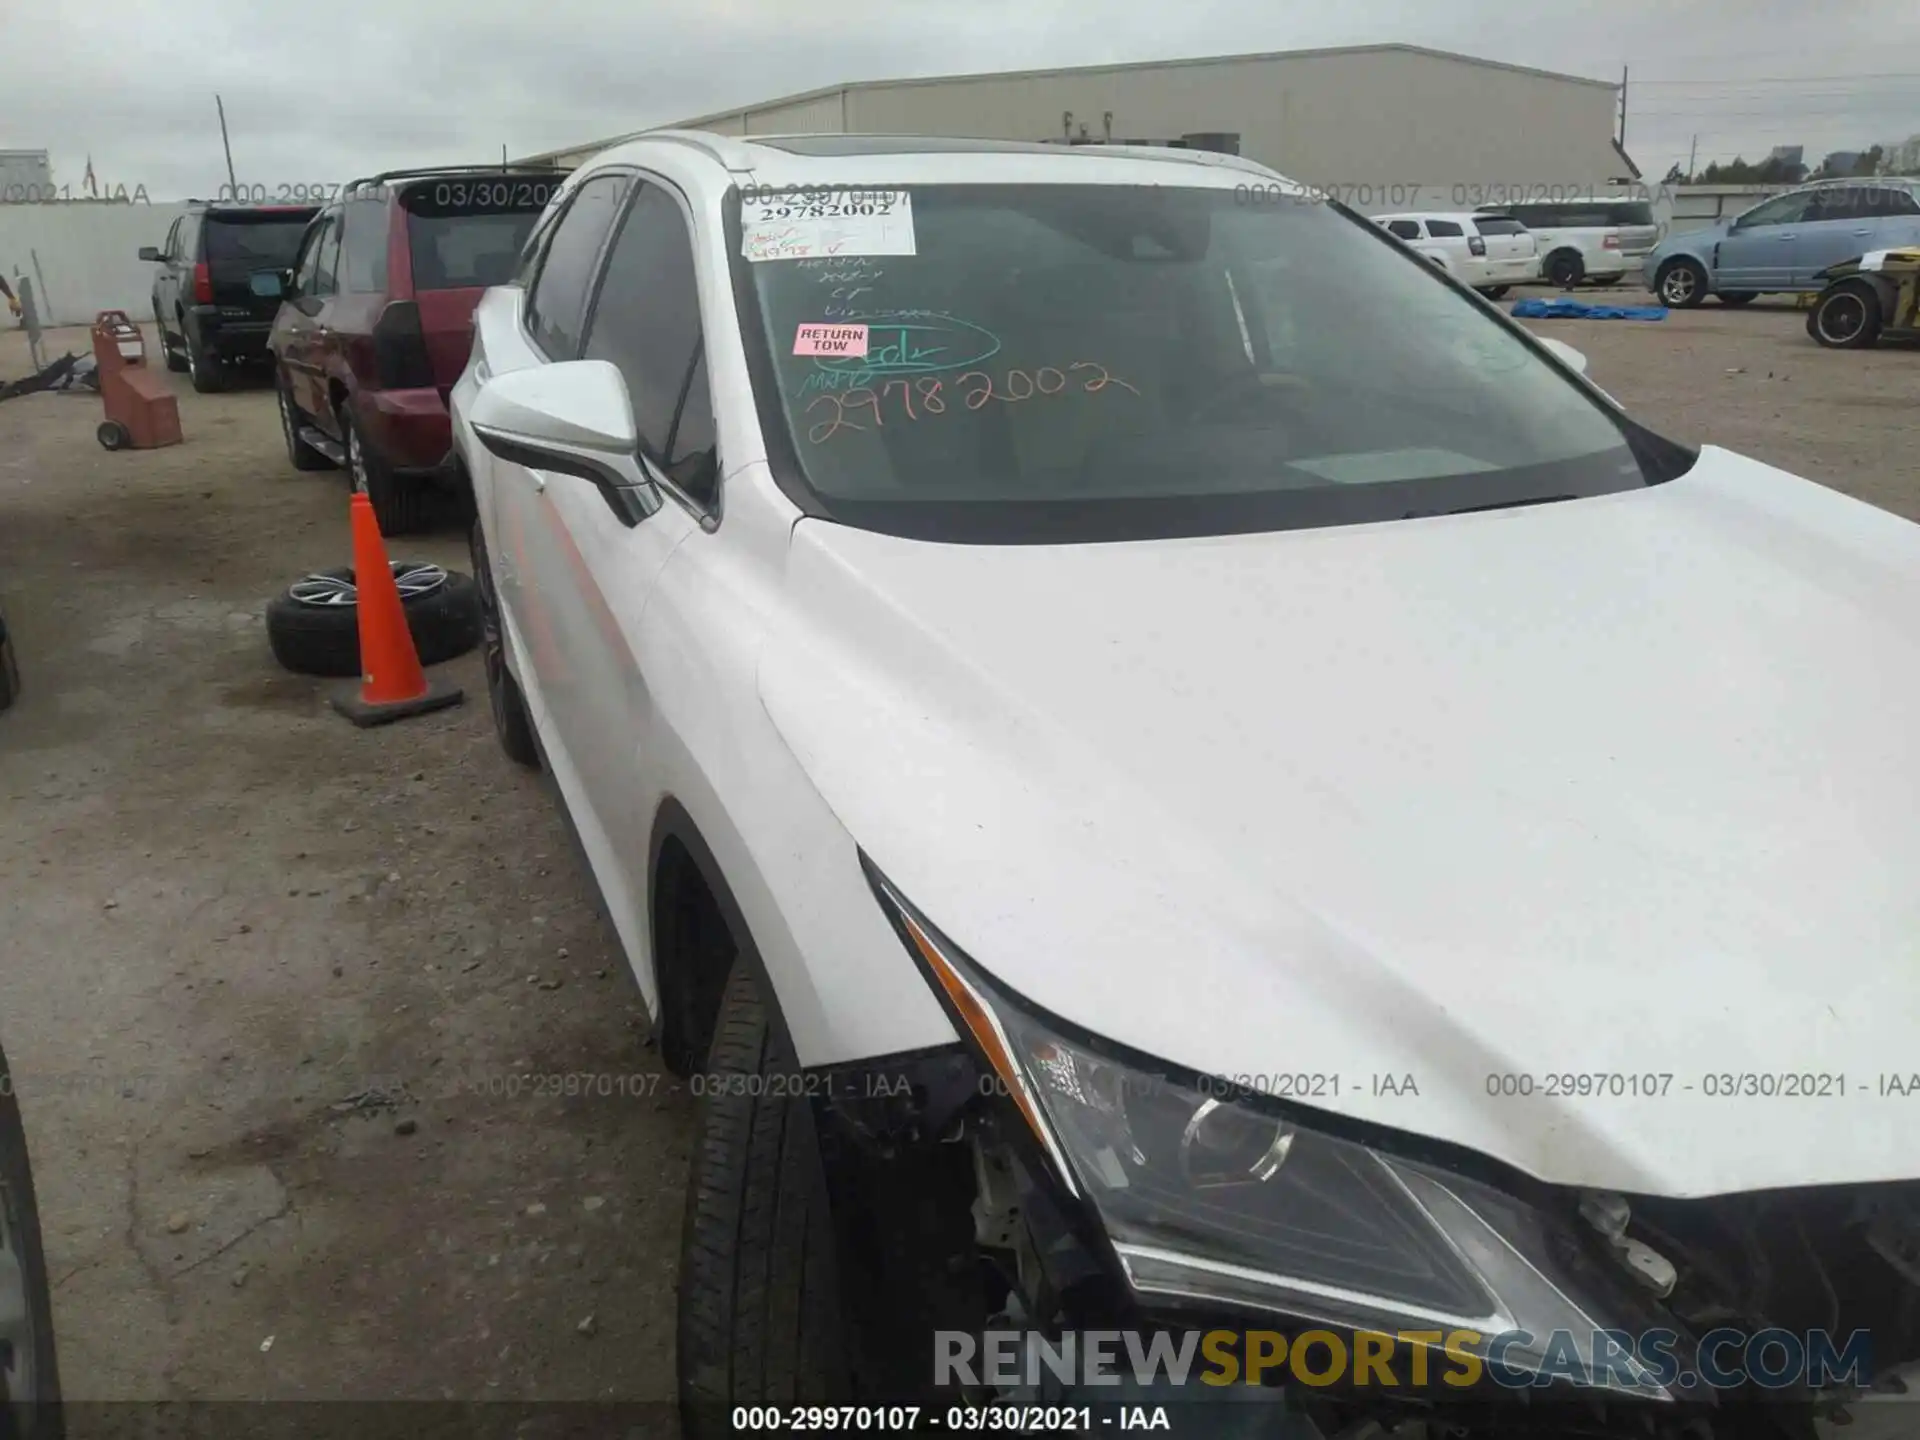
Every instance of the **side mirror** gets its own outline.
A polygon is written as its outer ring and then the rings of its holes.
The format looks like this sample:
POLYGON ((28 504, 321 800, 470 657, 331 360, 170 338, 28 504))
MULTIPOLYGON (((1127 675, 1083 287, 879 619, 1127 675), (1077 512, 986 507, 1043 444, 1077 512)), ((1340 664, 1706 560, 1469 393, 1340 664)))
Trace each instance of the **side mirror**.
POLYGON ((1579 350, 1556 338, 1548 337, 1540 337, 1540 343, 1555 355, 1560 361, 1578 374, 1587 375, 1589 362, 1584 353, 1579 350))
POLYGON ((253 270, 249 275, 249 287, 252 294, 262 298, 281 298, 287 293, 284 272, 271 269, 253 270))
POLYGON ((145 262, 157 262, 161 260, 161 254, 158 248, 154 246, 141 246, 138 252, 138 258, 145 262))
POLYGON ((598 485, 625 522, 634 523, 660 507, 660 497, 637 463, 638 435, 627 387, 618 368, 604 360, 584 360, 534 366, 497 375, 479 387, 468 418, 473 433, 493 456, 527 468, 576 476, 598 485))

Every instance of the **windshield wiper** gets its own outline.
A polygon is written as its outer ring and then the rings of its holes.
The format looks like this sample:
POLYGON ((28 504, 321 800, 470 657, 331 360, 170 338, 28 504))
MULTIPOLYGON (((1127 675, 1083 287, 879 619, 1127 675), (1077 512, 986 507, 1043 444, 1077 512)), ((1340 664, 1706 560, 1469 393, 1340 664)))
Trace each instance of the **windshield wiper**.
POLYGON ((1445 509, 1407 511, 1401 518, 1430 518, 1446 515, 1458 515, 1532 506, 1571 500, 1578 497, 1561 494, 1445 509))

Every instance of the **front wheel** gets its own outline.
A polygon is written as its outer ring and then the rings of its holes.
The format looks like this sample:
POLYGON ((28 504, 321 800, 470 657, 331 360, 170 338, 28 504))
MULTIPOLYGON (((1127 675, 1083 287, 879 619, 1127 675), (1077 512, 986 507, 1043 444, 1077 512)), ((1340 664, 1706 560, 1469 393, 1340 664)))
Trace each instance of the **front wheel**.
POLYGON ((0 1434, 25 1440, 58 1440, 63 1432, 61 1397, 52 1320, 51 1291, 25 1133, 4 1055, 0 1057, 0 1139, 0 1400, 9 1406, 0 1416, 0 1434))
POLYGON ((332 468, 333 462, 306 442, 301 433, 306 423, 306 418, 293 401, 289 379, 283 371, 279 374, 276 386, 280 421, 289 460, 295 470, 305 472, 319 471, 332 468))
POLYGON ((21 688, 21 681, 13 643, 6 629, 4 617, 0 615, 0 711, 4 711, 11 707, 18 698, 21 688))
POLYGON ((1698 307, 1708 294, 1709 280, 1704 268, 1697 262, 1689 258, 1681 258, 1669 262, 1659 270, 1655 283, 1656 296, 1670 308, 1690 309, 1698 307))
POLYGON ((524 767, 538 771, 541 765, 538 747, 524 697, 507 664, 504 643, 504 627, 481 522, 476 515, 469 534, 470 557, 479 600, 480 639, 492 716, 499 744, 509 759, 524 767))
POLYGON ((1864 281, 1848 281, 1833 286, 1820 296, 1808 317, 1807 328, 1809 335, 1824 348, 1857 349, 1869 348, 1877 343, 1883 323, 1879 295, 1864 281))
POLYGON ((704 1092, 689 1178, 679 1285, 677 1378, 683 1433, 692 1440, 728 1435, 734 1405, 833 1404, 852 1399, 853 1383, 840 1299, 837 1247, 827 1203, 826 1181, 809 1097, 783 1082, 798 1073, 795 1058, 747 964, 736 961, 724 991, 713 1042, 702 1071, 704 1092))
POLYGON ((153 312, 157 335, 157 341, 164 358, 167 370, 176 373, 185 373, 188 369, 187 361, 179 352, 172 342, 160 310, 156 304, 153 312))

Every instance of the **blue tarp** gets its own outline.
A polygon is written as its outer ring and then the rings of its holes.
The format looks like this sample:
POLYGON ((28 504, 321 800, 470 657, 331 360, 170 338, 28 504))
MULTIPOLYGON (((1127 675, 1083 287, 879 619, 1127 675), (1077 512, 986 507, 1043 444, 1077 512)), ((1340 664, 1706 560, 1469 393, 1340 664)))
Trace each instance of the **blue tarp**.
POLYGON ((1516 318, 1570 318, 1663 321, 1669 312, 1665 307, 1641 306, 1592 305, 1564 299, 1543 300, 1530 298, 1516 301, 1509 312, 1516 318))

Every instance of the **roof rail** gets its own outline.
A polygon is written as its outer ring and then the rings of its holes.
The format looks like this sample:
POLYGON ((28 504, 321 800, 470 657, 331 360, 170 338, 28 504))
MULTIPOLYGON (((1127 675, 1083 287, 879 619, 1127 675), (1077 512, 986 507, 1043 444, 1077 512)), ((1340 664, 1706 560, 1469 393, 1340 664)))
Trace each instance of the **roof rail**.
POLYGON ((1180 164, 1209 166, 1269 177, 1279 175, 1272 168, 1247 157, 1227 152, 1184 147, 1128 144, 1102 141, 1097 143, 1058 147, 1086 154, 1119 154, 1129 157, 1180 164))
POLYGON ((719 162, 731 171, 751 171, 755 166, 747 143, 759 137, 736 137, 724 136, 711 131, 664 128, 635 133, 616 143, 620 145, 639 140, 658 140, 681 144, 701 151, 719 162))
POLYGON ((449 174, 503 173, 508 174, 541 173, 566 174, 572 167, 543 163, 511 163, 503 165, 487 162, 462 165, 398 168, 353 180, 341 189, 343 196, 364 186, 379 186, 395 180, 449 174))

